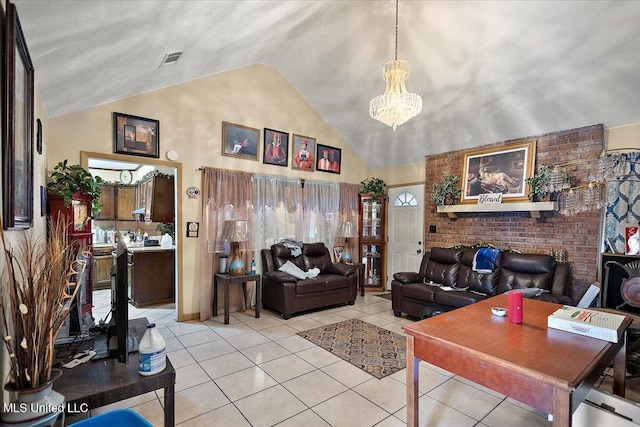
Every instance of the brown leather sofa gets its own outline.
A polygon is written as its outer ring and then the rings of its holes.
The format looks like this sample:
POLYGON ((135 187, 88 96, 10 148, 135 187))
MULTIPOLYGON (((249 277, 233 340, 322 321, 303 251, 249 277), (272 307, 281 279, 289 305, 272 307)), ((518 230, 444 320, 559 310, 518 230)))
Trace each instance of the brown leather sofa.
POLYGON ((264 307, 274 309, 282 313, 283 319, 288 319, 295 313, 338 304, 354 304, 357 292, 357 280, 356 267, 344 264, 332 262, 329 251, 323 243, 305 243, 302 247, 302 255, 293 256, 290 249, 281 244, 272 245, 270 249, 261 249, 263 273, 262 286, 262 302, 264 307), (321 273, 313 278, 298 279, 294 275, 277 270, 289 260, 305 272, 317 267, 321 273))
POLYGON ((391 286, 393 312, 397 317, 404 313, 420 318, 468 305, 514 289, 523 289, 532 294, 540 293, 532 297, 539 300, 569 305, 574 303, 567 293, 571 277, 571 265, 564 263, 557 263, 552 256, 540 254, 525 254, 503 251, 498 255, 496 266, 491 273, 480 273, 473 270, 472 265, 477 248, 447 248, 435 247, 424 255, 419 272, 402 272, 394 274, 391 286), (443 286, 453 288, 453 290, 444 290, 443 286))

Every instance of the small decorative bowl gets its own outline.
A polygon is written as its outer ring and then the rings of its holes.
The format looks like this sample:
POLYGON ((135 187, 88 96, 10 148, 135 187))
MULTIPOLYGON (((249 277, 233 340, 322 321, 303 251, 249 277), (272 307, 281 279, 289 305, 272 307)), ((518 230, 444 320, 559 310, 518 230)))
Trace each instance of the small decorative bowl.
POLYGON ((501 317, 503 317, 507 314, 507 310, 505 308, 497 307, 491 307, 491 311, 493 315, 501 317))

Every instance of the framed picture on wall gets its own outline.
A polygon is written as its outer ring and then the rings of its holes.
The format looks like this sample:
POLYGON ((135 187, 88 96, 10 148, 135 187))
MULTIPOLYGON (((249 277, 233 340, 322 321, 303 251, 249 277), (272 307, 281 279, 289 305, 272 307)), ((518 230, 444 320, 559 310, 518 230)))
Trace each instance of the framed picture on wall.
POLYGON ((33 220, 33 162, 34 92, 34 70, 15 5, 7 1, 4 39, 3 84, 2 132, 4 141, 2 145, 3 191, 3 228, 15 230, 31 228, 33 220))
POLYGON ((159 158, 159 120, 150 119, 121 113, 114 112, 114 153, 132 155, 155 158, 159 158))
POLYGON ((260 140, 260 130, 241 125, 227 122, 222 122, 222 155, 258 161, 258 148, 260 140))
POLYGON ((265 128, 264 131, 264 140, 263 163, 281 166, 287 166, 288 162, 288 148, 289 134, 283 132, 265 128))
POLYGON ((315 138, 308 137, 294 134, 293 137, 293 154, 292 169, 314 171, 315 169, 315 158, 316 142, 315 138))
POLYGON ((461 203, 477 203, 479 194, 496 193, 501 193, 504 202, 517 202, 528 201, 528 187, 525 180, 533 175, 534 170, 536 145, 535 141, 524 143, 469 151, 464 154, 463 165, 462 194, 461 203))
POLYGON ((317 144, 317 148, 316 155, 317 159, 316 166, 316 170, 320 171, 333 173, 340 174, 341 170, 341 149, 320 144, 317 144))

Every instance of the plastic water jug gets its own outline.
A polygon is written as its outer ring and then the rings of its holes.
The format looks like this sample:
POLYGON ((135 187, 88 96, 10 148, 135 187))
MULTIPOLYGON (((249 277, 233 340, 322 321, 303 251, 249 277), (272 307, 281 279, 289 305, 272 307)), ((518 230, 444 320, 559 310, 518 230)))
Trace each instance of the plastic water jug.
POLYGON ((166 366, 166 342, 156 328, 155 322, 147 325, 147 329, 144 334, 139 344, 139 373, 144 376, 156 374, 163 371, 166 366))

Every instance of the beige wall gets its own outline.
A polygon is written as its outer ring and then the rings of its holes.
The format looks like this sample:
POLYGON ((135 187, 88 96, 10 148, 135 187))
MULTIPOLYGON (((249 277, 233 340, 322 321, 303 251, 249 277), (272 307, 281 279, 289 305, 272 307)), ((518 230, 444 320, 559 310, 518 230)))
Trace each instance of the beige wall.
POLYGON ((638 149, 640 148, 640 123, 636 123, 623 126, 609 128, 606 132, 606 139, 605 141, 607 150, 615 150, 638 149))
MULTIPOLYGON (((201 221, 201 199, 195 200, 186 198, 185 189, 192 186, 201 188, 201 174, 197 169, 203 166, 338 182, 358 183, 371 175, 371 171, 348 145, 326 122, 285 78, 281 73, 272 67, 257 64, 101 105, 90 109, 50 119, 48 168, 52 169, 56 163, 67 158, 74 163, 80 163, 80 151, 113 153, 113 111, 160 120, 160 151, 162 160, 166 151, 173 149, 179 153, 182 166, 182 181, 178 196, 182 214, 179 226, 183 228, 187 221, 201 221), (309 172, 221 155, 222 120, 259 129, 268 128, 313 137, 320 143, 342 149, 342 174, 309 172)), ((208 279, 200 280, 198 276, 200 253, 197 239, 184 239, 180 234, 178 244, 182 246, 181 262, 184 274, 182 288, 181 310, 185 319, 193 318, 198 311, 199 283, 210 287, 208 279)), ((143 162, 144 158, 130 157, 143 162)))

